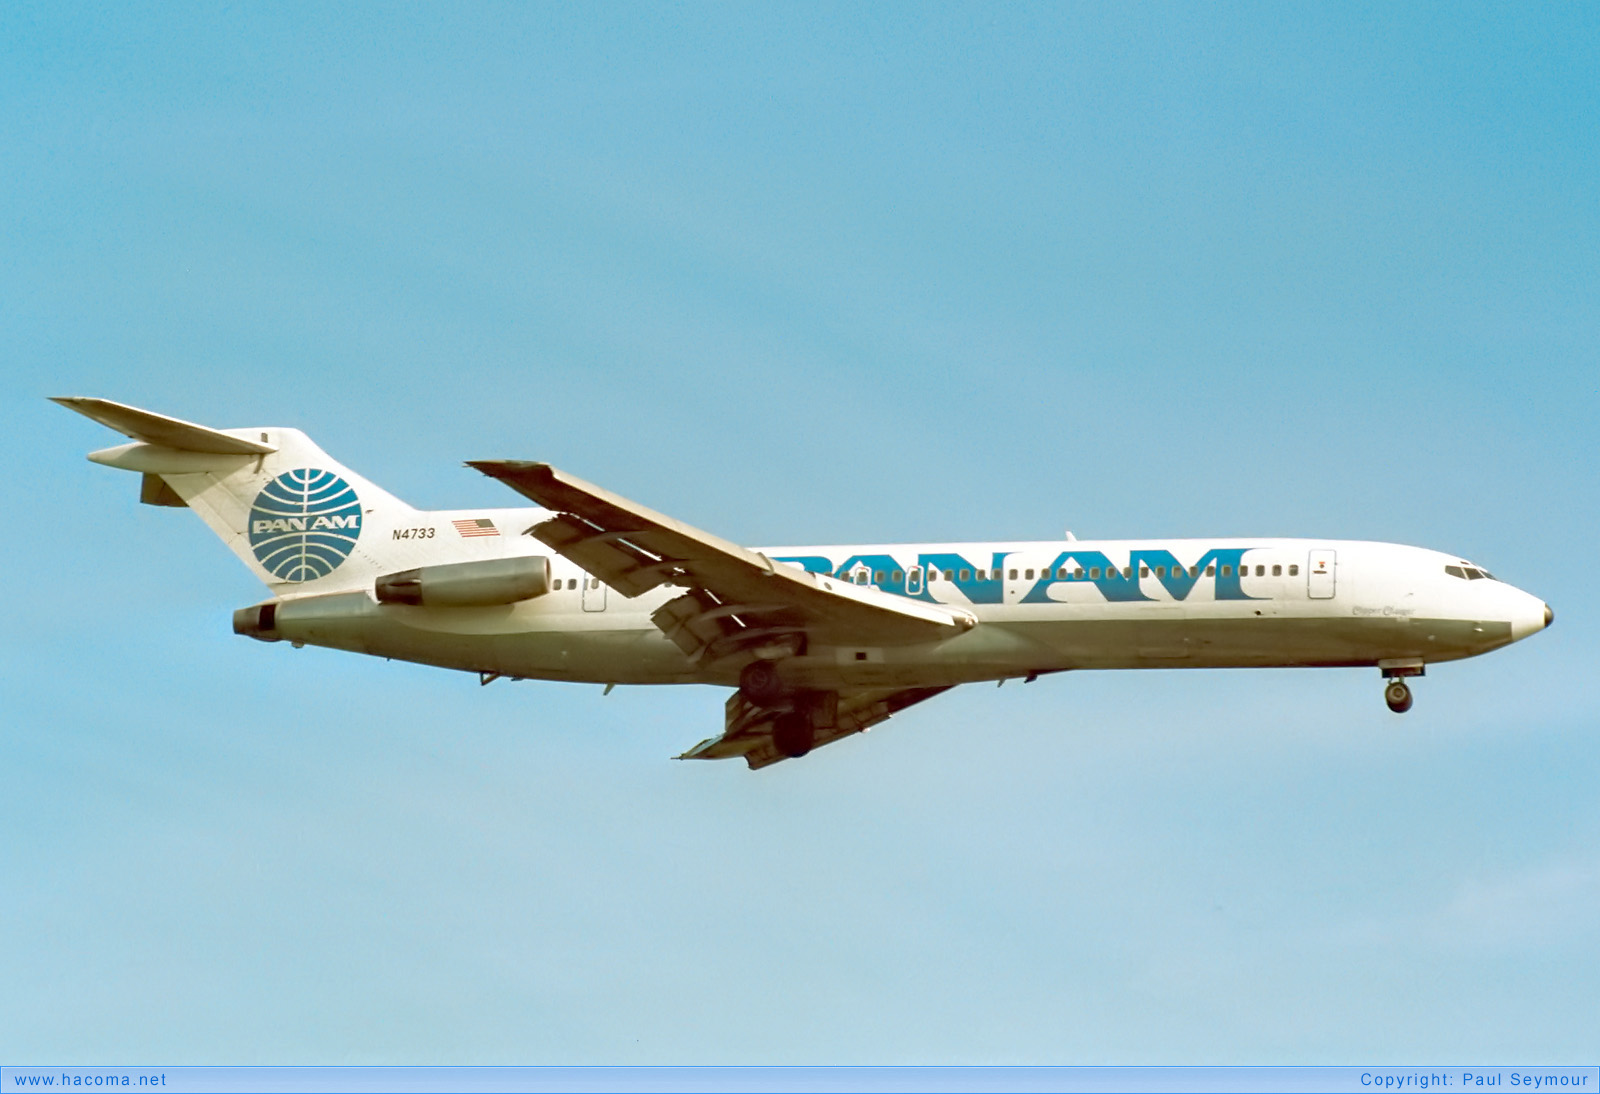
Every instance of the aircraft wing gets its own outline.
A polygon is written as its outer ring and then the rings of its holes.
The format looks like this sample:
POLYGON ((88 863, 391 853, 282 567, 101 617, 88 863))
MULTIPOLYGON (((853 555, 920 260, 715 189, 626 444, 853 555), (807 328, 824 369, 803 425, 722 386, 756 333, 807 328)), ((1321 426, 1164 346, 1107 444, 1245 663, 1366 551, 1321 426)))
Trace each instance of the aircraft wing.
POLYGON ((975 617, 964 610, 901 597, 772 561, 766 556, 697 529, 539 462, 473 461, 468 465, 501 481, 555 514, 528 529, 530 534, 628 598, 667 583, 687 590, 655 611, 651 620, 689 656, 707 662, 787 642, 808 641, 824 644, 906 645, 952 637, 976 625, 975 617))
MULTIPOLYGON (((725 706, 725 731, 721 736, 704 741, 680 755, 678 759, 721 759, 742 757, 752 771, 789 758, 775 746, 772 734, 773 723, 781 711, 752 704, 736 690, 725 706)), ((863 732, 910 706, 950 690, 950 685, 903 689, 880 689, 841 693, 831 726, 816 729, 812 748, 820 747, 857 732, 863 732)))

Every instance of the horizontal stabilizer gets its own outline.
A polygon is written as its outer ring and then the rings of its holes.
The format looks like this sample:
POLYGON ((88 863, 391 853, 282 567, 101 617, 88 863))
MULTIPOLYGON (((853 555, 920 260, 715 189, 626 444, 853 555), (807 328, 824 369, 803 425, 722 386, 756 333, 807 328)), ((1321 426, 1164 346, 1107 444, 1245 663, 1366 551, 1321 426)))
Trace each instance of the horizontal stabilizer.
POLYGON ((248 440, 217 430, 104 399, 84 397, 51 397, 53 401, 136 440, 188 452, 239 455, 263 455, 277 450, 275 446, 248 440))

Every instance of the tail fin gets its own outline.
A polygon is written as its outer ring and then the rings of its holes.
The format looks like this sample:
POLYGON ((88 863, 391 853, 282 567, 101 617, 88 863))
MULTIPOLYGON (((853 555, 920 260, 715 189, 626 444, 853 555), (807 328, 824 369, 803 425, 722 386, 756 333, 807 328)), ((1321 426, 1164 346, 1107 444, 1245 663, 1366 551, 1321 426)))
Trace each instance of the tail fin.
POLYGON ((134 443, 90 453, 89 460, 144 474, 141 502, 191 507, 228 546, 274 593, 329 592, 365 585, 386 568, 370 536, 363 542, 363 526, 401 524, 414 509, 333 460, 299 430, 273 427, 217 430, 102 399, 62 396, 53 400, 134 439, 134 443))

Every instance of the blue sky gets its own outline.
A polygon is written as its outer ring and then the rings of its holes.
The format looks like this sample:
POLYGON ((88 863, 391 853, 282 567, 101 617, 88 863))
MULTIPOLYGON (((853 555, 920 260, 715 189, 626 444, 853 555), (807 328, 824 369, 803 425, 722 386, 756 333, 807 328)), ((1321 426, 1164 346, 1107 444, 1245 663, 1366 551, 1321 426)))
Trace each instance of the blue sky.
POLYGON ((0 304, 7 537, 0 821, 0 1056, 12 1063, 206 1062, 1592 1062, 1600 1052, 1600 696, 1593 578, 1600 346, 1600 17, 1592 6, 395 6, 10 5, 0 12, 0 304), (101 395, 218 426, 291 425, 416 506, 499 505, 509 497, 462 459, 540 458, 736 541, 752 544, 1078 536, 1294 535, 1395 540, 1461 553, 1555 605, 1556 627, 1509 650, 1431 670, 1404 720, 1384 710, 1376 671, 1086 673, 1004 688, 963 688, 860 738, 765 772, 668 760, 721 724, 721 692, 515 684, 234 638, 228 616, 263 590, 189 514, 137 505, 137 479, 81 460, 115 436, 44 401, 51 394, 101 395))

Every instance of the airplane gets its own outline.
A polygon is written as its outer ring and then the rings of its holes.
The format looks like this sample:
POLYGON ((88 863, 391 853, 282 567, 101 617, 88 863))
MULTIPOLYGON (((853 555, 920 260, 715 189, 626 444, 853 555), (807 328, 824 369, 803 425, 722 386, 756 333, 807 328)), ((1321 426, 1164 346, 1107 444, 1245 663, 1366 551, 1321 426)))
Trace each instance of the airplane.
POLYGON ((1554 622, 1549 605, 1458 556, 1391 543, 1266 538, 952 543, 746 548, 673 519, 543 463, 503 460, 468 462, 538 506, 425 511, 413 508, 330 458, 299 430, 277 427, 214 429, 99 398, 57 397, 54 401, 133 439, 88 455, 92 462, 141 474, 141 503, 191 508, 271 591, 272 598, 233 613, 233 632, 263 641, 319 646, 473 672, 484 685, 499 679, 572 681, 606 685, 707 684, 729 688, 722 733, 687 750, 679 759, 741 758, 756 770, 854 735, 960 684, 1036 678, 1068 670, 1201 667, 1377 667, 1390 710, 1404 714, 1414 702, 1408 682, 1431 664, 1476 656, 1525 638, 1554 622))

